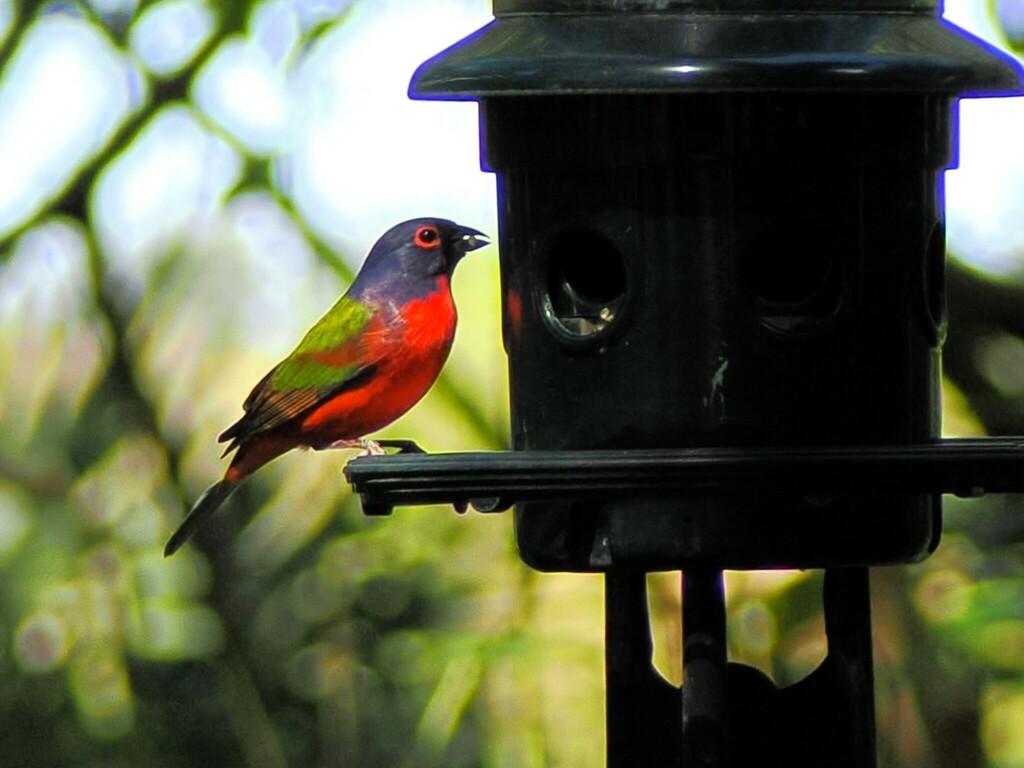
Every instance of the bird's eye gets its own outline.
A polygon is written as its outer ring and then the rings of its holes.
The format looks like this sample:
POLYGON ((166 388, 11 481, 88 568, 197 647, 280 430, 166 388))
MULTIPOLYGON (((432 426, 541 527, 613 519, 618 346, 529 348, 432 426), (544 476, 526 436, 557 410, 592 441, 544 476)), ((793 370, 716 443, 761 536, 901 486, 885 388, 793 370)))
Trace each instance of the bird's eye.
POLYGON ((430 226, 424 226, 417 229, 414 238, 414 243, 418 246, 425 248, 430 248, 437 247, 440 242, 440 236, 437 228, 430 226))

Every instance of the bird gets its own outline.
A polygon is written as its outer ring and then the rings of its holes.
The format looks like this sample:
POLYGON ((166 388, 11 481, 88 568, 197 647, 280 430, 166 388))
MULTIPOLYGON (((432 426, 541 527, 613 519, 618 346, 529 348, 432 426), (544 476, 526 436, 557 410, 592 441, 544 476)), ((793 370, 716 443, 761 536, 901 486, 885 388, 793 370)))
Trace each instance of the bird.
POLYGON ((234 453, 224 476, 201 495, 165 546, 164 556, 175 553, 227 499, 243 480, 270 461, 296 447, 316 449, 363 447, 369 453, 383 453, 382 448, 365 436, 388 425, 413 407, 430 389, 446 361, 454 339, 458 315, 451 290, 453 270, 466 253, 489 244, 488 235, 443 218, 417 218, 394 225, 376 241, 347 291, 307 332, 295 349, 257 383, 243 403, 243 416, 219 435, 218 441, 228 443, 222 457, 234 453))

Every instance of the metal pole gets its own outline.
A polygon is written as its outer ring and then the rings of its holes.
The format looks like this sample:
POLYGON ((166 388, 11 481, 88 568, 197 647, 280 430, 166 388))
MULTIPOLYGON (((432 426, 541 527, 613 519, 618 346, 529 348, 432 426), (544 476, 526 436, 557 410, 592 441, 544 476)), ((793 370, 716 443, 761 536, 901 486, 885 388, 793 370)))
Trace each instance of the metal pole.
POLYGON ((722 571, 691 569, 682 574, 682 590, 684 677, 682 700, 683 763, 686 767, 725 768, 731 764, 729 745, 729 720, 725 601, 722 571))
POLYGON ((613 571, 605 575, 606 603, 606 711, 607 768, 672 768, 682 765, 681 742, 679 738, 680 691, 661 677, 653 667, 645 572, 613 571))

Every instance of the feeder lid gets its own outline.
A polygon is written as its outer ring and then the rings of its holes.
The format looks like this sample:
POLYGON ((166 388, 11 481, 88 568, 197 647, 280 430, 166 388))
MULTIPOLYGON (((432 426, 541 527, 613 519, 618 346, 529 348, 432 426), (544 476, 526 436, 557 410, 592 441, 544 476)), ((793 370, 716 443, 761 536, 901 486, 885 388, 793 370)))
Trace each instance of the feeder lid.
POLYGON ((418 99, 469 100, 502 96, 749 91, 839 91, 933 93, 967 96, 1018 95, 1024 83, 1021 66, 1014 58, 938 17, 932 0, 715 0, 494 0, 496 20, 422 64, 411 79, 410 96, 418 99))

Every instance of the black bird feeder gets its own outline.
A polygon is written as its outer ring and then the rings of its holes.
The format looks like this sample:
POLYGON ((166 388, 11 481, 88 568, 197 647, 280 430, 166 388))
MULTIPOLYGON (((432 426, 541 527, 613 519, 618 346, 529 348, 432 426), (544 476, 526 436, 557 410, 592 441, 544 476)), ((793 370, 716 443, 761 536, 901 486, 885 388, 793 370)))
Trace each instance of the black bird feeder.
POLYGON ((388 511, 394 504, 474 500, 478 508, 501 509, 514 502, 517 544, 523 560, 540 570, 606 573, 608 764, 611 768, 770 765, 859 768, 875 765, 873 687, 867 566, 921 560, 936 548, 941 531, 941 494, 1024 489, 1022 441, 940 441, 939 385, 945 312, 942 172, 955 163, 955 113, 958 96, 1018 94, 1022 73, 1011 59, 939 19, 935 0, 494 0, 495 21, 421 66, 412 81, 413 98, 479 100, 483 166, 498 175, 504 332, 510 371, 513 453, 358 458, 347 471, 368 512, 388 511), (722 569, 826 568, 824 603, 828 657, 810 677, 782 690, 757 670, 727 662, 722 569), (644 573, 683 569, 685 682, 680 692, 652 669, 644 573))

